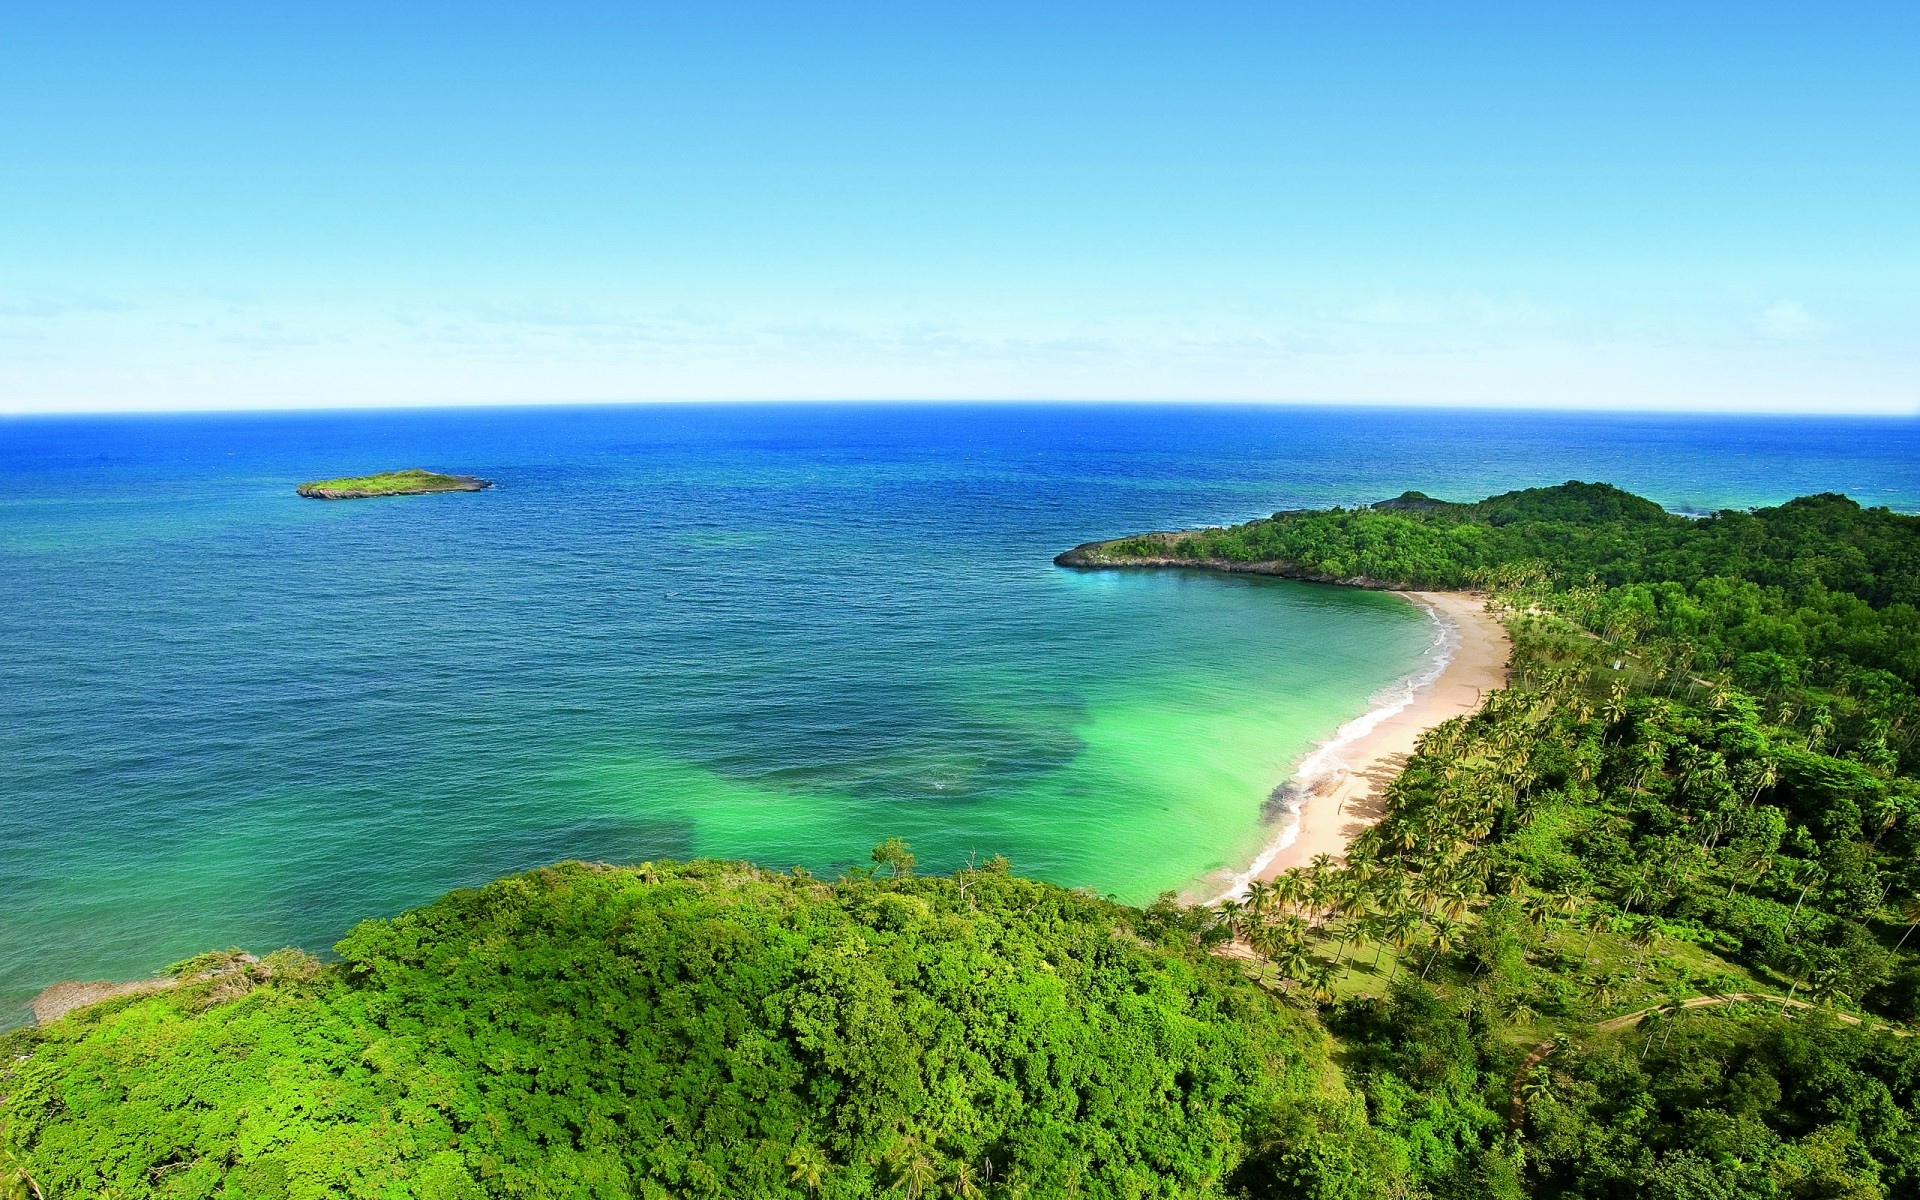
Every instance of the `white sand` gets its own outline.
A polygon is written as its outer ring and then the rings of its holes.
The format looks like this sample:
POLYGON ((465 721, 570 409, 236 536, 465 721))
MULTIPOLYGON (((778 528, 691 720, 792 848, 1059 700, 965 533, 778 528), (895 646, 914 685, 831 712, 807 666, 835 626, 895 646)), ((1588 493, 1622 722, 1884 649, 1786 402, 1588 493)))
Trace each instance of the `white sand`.
POLYGON ((1443 661, 1435 674, 1414 680, 1410 697, 1358 717, 1303 761, 1289 787, 1298 805, 1298 814, 1248 869, 1210 891, 1237 895, 1251 879, 1269 880, 1291 867, 1304 865, 1323 853, 1341 860, 1351 839, 1382 816, 1385 790, 1413 753, 1420 735, 1447 720, 1476 710, 1487 691, 1505 685, 1511 646, 1503 625, 1485 610, 1483 596, 1457 592, 1398 592, 1428 610, 1441 626, 1443 661))

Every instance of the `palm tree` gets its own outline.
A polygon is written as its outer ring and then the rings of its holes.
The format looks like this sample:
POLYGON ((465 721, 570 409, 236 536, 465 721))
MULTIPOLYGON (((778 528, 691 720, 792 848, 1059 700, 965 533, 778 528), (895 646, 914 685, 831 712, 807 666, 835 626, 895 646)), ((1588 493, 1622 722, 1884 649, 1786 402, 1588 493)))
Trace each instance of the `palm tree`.
POLYGON ((1434 871, 1424 871, 1414 880, 1410 890, 1411 896, 1420 906, 1422 912, 1431 915, 1435 908, 1446 896, 1448 889, 1445 881, 1434 871))
POLYGON ((1384 913, 1371 919, 1369 923, 1369 936, 1376 944, 1376 955, 1371 965, 1376 972, 1379 963, 1392 939, 1392 926, 1393 918, 1389 915, 1384 913))
POLYGON ((1441 959, 1459 947, 1463 939, 1460 927, 1456 922, 1443 917, 1434 921, 1428 942, 1428 955, 1427 960, 1420 977, 1425 980, 1433 966, 1441 959))
POLYGON ((1238 901, 1230 898, 1220 902, 1216 907, 1221 922, 1228 931, 1230 939, 1237 939, 1240 935, 1244 922, 1245 907, 1238 901))
POLYGON ((1538 934, 1544 933, 1555 914, 1555 904, 1543 894, 1536 893, 1528 896, 1524 903, 1523 912, 1528 925, 1538 934))
POLYGON ((1290 941, 1279 948, 1279 953, 1276 964, 1283 975, 1290 979, 1301 980, 1306 976, 1313 962, 1312 957, 1304 943, 1299 941, 1290 941))
POLYGON ((1373 915, 1377 908, 1373 895, 1368 889, 1357 888, 1343 901, 1343 914, 1351 921, 1362 921, 1373 915))
POLYGON ((1357 964, 1358 956, 1373 938, 1374 926, 1374 917, 1355 917, 1351 921, 1346 944, 1351 949, 1346 959, 1346 970, 1351 971, 1357 964))
POLYGON ((817 1192, 823 1181, 828 1165, 826 1158, 818 1149, 810 1146, 796 1146, 786 1158, 786 1164, 790 1169, 790 1183, 801 1184, 811 1193, 817 1192))
POLYGON ((1872 814, 1875 830, 1871 844, 1876 850, 1884 836, 1901 818, 1902 810, 1897 804, 1890 801, 1883 801, 1874 807, 1872 814))
POLYGON ((1311 998, 1318 1004, 1329 1004, 1336 997, 1333 985, 1334 975, 1332 968, 1324 964, 1316 964, 1307 971, 1305 979, 1311 998))
POLYGON ((1920 895, 1908 899, 1903 903, 1901 911, 1901 918, 1908 923, 1907 929, 1902 935, 1894 948, 1897 953, 1901 949, 1912 932, 1916 924, 1920 924, 1920 895))
POLYGON ((963 1160, 954 1164, 950 1170, 948 1185, 950 1193, 958 1200, 981 1200, 984 1194, 973 1169, 967 1161, 963 1160))
POLYGON ((1624 684, 1617 685, 1601 711, 1609 729, 1603 737, 1602 746, 1604 749, 1611 738, 1614 729, 1625 723, 1630 711, 1626 701, 1626 690, 1624 684))
POLYGON ((1629 941, 1638 951, 1634 965, 1635 977, 1639 976, 1647 952, 1657 944, 1660 935, 1656 922, 1650 917, 1643 916, 1634 922, 1629 934, 1629 941))
POLYGON ((1590 962, 1591 946, 1599 933, 1612 930, 1613 916, 1597 904, 1588 910, 1584 923, 1588 936, 1582 955, 1583 961, 1590 962))
POLYGON ((1759 845, 1752 845, 1742 850, 1735 860, 1735 865, 1740 873, 1736 874, 1729 889, 1728 898, 1732 897, 1735 890, 1744 883, 1750 886, 1768 872, 1774 864, 1774 855, 1759 845))
POLYGON ((1293 910, 1303 902, 1306 890, 1301 868, 1293 867, 1284 871, 1273 880, 1270 886, 1270 894, 1274 902, 1283 910, 1293 910))
POLYGON ((1418 914, 1410 910, 1403 910, 1390 918, 1386 928, 1387 938, 1396 951, 1396 960, 1390 975, 1389 984, 1397 975, 1397 970, 1406 951, 1417 937, 1424 923, 1418 914))
POLYGON ((1796 917, 1809 890, 1824 880, 1827 872, 1817 864, 1808 863, 1801 873, 1804 882, 1790 915, 1790 921, 1796 917))
POLYGON ((1838 968, 1824 968, 1814 973, 1809 983, 1809 991, 1815 1002, 1823 1005, 1832 1006, 1849 998, 1843 988, 1844 974, 1838 968))
POLYGON ((1616 976, 1610 975, 1593 977, 1587 981, 1586 990, 1596 1007, 1603 1011, 1611 1007, 1619 998, 1619 982, 1616 976))
POLYGON ((1321 913, 1331 905, 1338 885, 1335 879, 1315 873, 1308 878, 1304 900, 1305 908, 1310 918, 1318 919, 1321 913))
POLYGON ((1255 879, 1247 885, 1244 902, 1247 909, 1256 919, 1264 919, 1273 900, 1272 890, 1267 882, 1255 879))
POLYGON ((892 1189, 903 1192, 909 1200, 919 1200, 936 1186, 938 1176, 934 1163, 920 1148, 916 1139, 909 1138, 894 1163, 892 1189))

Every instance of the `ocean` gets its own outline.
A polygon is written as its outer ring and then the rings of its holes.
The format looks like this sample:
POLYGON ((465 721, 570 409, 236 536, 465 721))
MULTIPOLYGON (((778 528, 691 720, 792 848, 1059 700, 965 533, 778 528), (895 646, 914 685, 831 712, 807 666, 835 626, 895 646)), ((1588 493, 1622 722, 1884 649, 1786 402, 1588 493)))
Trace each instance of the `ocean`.
POLYGON ((1274 833, 1270 797, 1313 746, 1432 662, 1433 623, 1395 596, 1281 581, 1189 573, 1080 573, 1052 567, 1052 555, 1086 539, 1246 519, 1282 508, 1368 502, 1412 488, 1455 500, 1574 478, 1607 480, 1689 513, 1841 490, 1868 504, 1920 510, 1920 421, 1702 418, 1425 410, 1120 406, 664 405, 660 406, 0 419, 0 1025, 19 1021, 33 992, 63 978, 134 978, 212 946, 325 948, 355 922, 544 862, 724 856, 835 873, 896 834, 935 872, 1001 852, 1023 873, 1136 901, 1245 864, 1274 833), (482 475, 498 485, 481 493, 330 503, 295 497, 299 481, 413 466, 482 475))

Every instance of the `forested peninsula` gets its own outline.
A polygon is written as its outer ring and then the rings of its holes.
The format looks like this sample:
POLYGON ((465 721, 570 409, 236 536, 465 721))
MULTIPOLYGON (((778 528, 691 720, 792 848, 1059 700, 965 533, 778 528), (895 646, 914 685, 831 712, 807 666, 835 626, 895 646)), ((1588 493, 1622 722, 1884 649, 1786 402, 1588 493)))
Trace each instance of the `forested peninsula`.
POLYGON ((1831 495, 1693 519, 1602 484, 1570 484, 1455 505, 1412 493, 1371 508, 1288 513, 1230 528, 1095 542, 1061 557, 1070 566, 1210 566, 1423 589, 1480 588, 1505 617, 1515 647, 1510 686, 1426 736, 1343 863, 1325 858, 1216 906, 1129 905, 1020 878, 1006 862, 921 865, 895 840, 834 879, 734 863, 557 865, 355 928, 325 963, 297 951, 179 963, 179 987, 111 1000, 7 1037, 0 1072, 0 1173, 17 1195, 326 1196, 1584 1197, 1725 1200, 1920 1196, 1920 899, 1920 520, 1831 495))

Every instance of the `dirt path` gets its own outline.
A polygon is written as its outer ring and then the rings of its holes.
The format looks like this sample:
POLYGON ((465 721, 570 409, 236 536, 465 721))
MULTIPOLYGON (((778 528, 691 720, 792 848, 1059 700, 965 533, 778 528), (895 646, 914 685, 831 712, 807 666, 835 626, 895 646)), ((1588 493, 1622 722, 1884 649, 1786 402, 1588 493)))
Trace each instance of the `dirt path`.
MULTIPOLYGON (((1739 1002, 1765 1003, 1805 1010, 1816 1009, 1818 1005, 1805 1001, 1777 996, 1746 993, 1729 993, 1717 995, 1700 995, 1683 1000, 1677 1007, 1686 1010, 1739 1002)), ((1524 1121, 1524 1102, 1522 1088, 1531 1071, 1555 1050, 1555 1043, 1550 1040, 1538 1044, 1523 1062, 1512 1080, 1510 1096, 1510 1128, 1518 1129, 1524 1121)), ((1631 1028, 1650 1016, 1674 1011, 1675 1005, 1652 1007, 1603 1021, 1594 1026, 1594 1034, 1607 1034, 1631 1028)), ((1862 1026, 1863 1018, 1833 1010, 1826 1010, 1844 1023, 1862 1026)))

